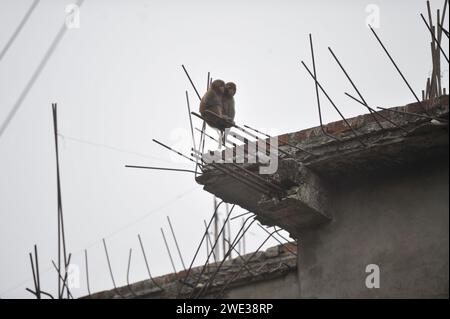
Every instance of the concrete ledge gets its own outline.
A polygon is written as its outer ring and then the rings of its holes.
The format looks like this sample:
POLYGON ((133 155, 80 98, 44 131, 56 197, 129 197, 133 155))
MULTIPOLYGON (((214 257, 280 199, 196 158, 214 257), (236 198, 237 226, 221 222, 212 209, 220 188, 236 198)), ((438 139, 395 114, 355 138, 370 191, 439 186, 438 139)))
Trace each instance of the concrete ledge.
POLYGON ((330 221, 332 217, 328 208, 328 188, 323 180, 313 172, 302 164, 298 164, 297 170, 292 170, 280 169, 281 174, 293 177, 292 182, 298 185, 290 189, 287 196, 281 199, 272 198, 268 199, 264 198, 258 202, 257 210, 258 212, 257 217, 262 223, 270 225, 277 225, 290 232, 291 236, 298 237, 298 230, 315 226, 330 221))

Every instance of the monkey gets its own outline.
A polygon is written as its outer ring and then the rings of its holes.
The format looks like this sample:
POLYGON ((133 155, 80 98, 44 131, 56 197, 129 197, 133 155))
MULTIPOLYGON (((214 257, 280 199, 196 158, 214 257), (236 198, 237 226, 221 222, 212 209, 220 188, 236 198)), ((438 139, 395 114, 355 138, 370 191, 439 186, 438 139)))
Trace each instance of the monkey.
POLYGON ((219 79, 213 81, 210 86, 210 87, 201 100, 200 105, 199 111, 206 122, 210 127, 218 129, 223 132, 224 128, 223 125, 216 120, 218 119, 209 113, 210 111, 220 117, 224 116, 222 99, 225 92, 225 82, 219 79))
MULTIPOLYGON (((232 127, 234 123, 235 113, 235 103, 234 96, 236 92, 236 84, 232 82, 229 82, 225 84, 225 90, 224 94, 222 98, 223 111, 224 115, 223 117, 228 121, 226 128, 232 127)), ((225 130, 222 137, 223 139, 223 144, 225 144, 227 137, 228 130, 225 130)))
POLYGON ((232 82, 229 82, 225 84, 225 90, 224 94, 222 98, 223 112, 226 117, 232 122, 234 121, 235 115, 235 105, 234 96, 236 92, 236 84, 232 82))
POLYGON ((236 92, 236 85, 231 82, 226 83, 221 80, 216 80, 212 82, 210 87, 201 100, 200 105, 200 113, 210 127, 214 128, 219 130, 219 148, 223 145, 225 145, 226 137, 225 129, 234 126, 235 108, 234 96, 236 92))

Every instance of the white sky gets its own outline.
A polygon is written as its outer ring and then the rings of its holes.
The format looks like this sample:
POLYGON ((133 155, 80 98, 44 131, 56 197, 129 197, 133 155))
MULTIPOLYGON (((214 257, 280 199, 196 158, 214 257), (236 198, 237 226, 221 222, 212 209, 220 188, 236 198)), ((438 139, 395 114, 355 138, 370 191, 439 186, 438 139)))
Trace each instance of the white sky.
MULTIPOLYGON (((278 132, 290 132, 318 125, 314 86, 309 76, 299 63, 303 59, 310 65, 308 34, 313 33, 319 79, 347 117, 365 113, 362 107, 344 96, 343 91, 354 92, 327 50, 331 46, 357 84, 368 103, 374 106, 394 106, 414 102, 413 97, 365 24, 367 4, 375 4, 379 7, 380 27, 377 32, 419 96, 431 71, 430 36, 419 15, 426 12, 426 1, 350 1, 203 1, 85 0, 80 12, 80 29, 69 29, 0 140, 0 298, 30 298, 24 287, 33 287, 28 254, 38 244, 42 289, 54 293, 57 279, 50 260, 56 260, 57 242, 56 182, 51 103, 59 104, 59 128, 62 135, 131 151, 126 153, 60 138, 60 155, 64 213, 68 250, 73 253, 72 262, 80 267, 80 288, 71 289, 75 296, 86 295, 83 249, 88 248, 91 290, 98 291, 112 288, 101 239, 106 238, 117 285, 125 285, 128 250, 134 248, 130 280, 134 282, 148 278, 137 238, 141 233, 154 276, 172 272, 159 228, 163 226, 170 239, 166 216, 171 217, 186 263, 190 262, 203 230, 203 219, 208 219, 212 211, 212 196, 195 183, 191 174, 125 169, 124 164, 192 168, 191 164, 179 160, 151 141, 154 137, 175 147, 188 149, 190 138, 184 91, 189 90, 193 110, 198 108, 196 97, 181 68, 184 63, 200 91, 204 93, 207 72, 211 71, 212 77, 236 82, 238 88, 236 98, 236 122, 278 132)), ((42 0, 0 64, 0 123, 4 121, 65 19, 65 6, 72 1, 42 0)), ((0 50, 4 46, 33 0, 0 0, 0 50)), ((255 227, 248 236, 247 250, 253 250, 265 239, 262 231, 255 227)), ((322 97, 325 123, 340 118, 322 97)), ((443 6, 443 0, 431 1, 433 11, 443 6)), ((444 65, 444 85, 448 88, 448 66, 444 65)), ((169 239, 177 266, 181 269, 173 242, 169 239)), ((272 239, 266 246, 277 244, 272 239)))

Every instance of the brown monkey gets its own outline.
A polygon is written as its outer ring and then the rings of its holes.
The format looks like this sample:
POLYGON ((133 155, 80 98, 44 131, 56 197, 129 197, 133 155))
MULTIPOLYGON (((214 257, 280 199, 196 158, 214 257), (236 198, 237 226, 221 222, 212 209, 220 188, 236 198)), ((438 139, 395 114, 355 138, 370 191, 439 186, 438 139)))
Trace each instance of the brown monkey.
POLYGON ((235 105, 234 96, 236 92, 236 87, 235 83, 231 82, 229 82, 225 84, 225 91, 222 99, 223 111, 224 115, 232 122, 234 122, 235 114, 235 105))
POLYGON ((224 130, 224 125, 220 119, 224 115, 223 108, 222 99, 225 92, 225 82, 221 80, 216 80, 212 82, 210 87, 201 100, 199 110, 202 116, 210 127, 218 129, 222 131, 224 130), (211 112, 215 114, 218 116, 214 116, 211 112))

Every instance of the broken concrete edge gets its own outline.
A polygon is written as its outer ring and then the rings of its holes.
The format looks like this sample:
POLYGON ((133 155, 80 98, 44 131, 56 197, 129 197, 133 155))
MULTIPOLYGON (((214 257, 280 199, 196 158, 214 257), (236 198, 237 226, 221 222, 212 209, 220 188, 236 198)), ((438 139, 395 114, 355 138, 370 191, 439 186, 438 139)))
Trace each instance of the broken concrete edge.
MULTIPOLYGON (((227 281, 235 275, 237 271, 241 268, 243 261, 241 257, 245 260, 251 259, 247 265, 256 272, 252 277, 244 268, 240 273, 238 277, 227 287, 227 290, 236 287, 246 285, 252 282, 274 279, 297 270, 297 257, 291 253, 297 251, 297 242, 290 242, 285 244, 271 247, 254 255, 250 253, 225 261, 214 282, 208 291, 207 296, 221 291, 227 281), (261 267, 260 271, 256 270, 261 267)), ((162 290, 150 279, 143 280, 126 286, 119 287, 116 289, 106 290, 82 297, 80 299, 106 299, 137 298, 176 298, 181 284, 181 281, 185 279, 187 271, 184 270, 177 273, 173 273, 153 278, 156 283, 164 289, 162 290)), ((198 292, 202 286, 202 280, 196 289, 189 288, 187 292, 187 286, 183 287, 181 297, 185 298, 192 293, 198 292)), ((202 272, 203 265, 191 269, 188 280, 195 282, 194 277, 202 272)), ((220 262, 209 264, 208 270, 213 273, 220 262)), ((206 271, 202 276, 209 275, 206 271)))
MULTIPOLYGON (((442 119, 448 121, 449 113, 449 95, 443 95, 435 99, 412 103, 402 106, 387 108, 392 111, 385 110, 376 110, 379 115, 367 113, 346 119, 361 139, 366 139, 369 144, 372 137, 377 136, 381 133, 387 133, 397 131, 402 131, 402 129, 411 130, 410 134, 414 134, 414 129, 425 123, 429 123, 432 120, 412 115, 393 112, 394 111, 413 113, 442 119), (384 127, 382 131, 378 125, 374 118, 384 127), (397 124, 398 126, 392 124, 389 121, 397 124)), ((339 141, 324 134, 320 126, 310 128, 295 132, 287 133, 278 136, 278 145, 281 150, 285 151, 292 150, 288 143, 313 153, 314 156, 300 150, 295 150, 296 155, 300 161, 306 164, 315 162, 327 154, 327 150, 346 152, 359 152, 363 150, 357 137, 354 136, 353 131, 349 128, 344 120, 340 120, 323 125, 323 129, 329 134, 339 139, 339 141)), ((224 174, 211 167, 206 166, 205 173, 196 177, 197 184, 205 185, 205 179, 208 179, 216 175, 220 176, 224 174)), ((250 170, 256 171, 260 164, 254 163, 246 163, 241 165, 250 170)), ((246 149, 246 145, 242 145, 235 147, 238 149, 246 149)))
MULTIPOLYGON (((390 110, 376 110, 379 115, 366 113, 346 120, 361 137, 366 137, 381 131, 375 119, 376 118, 386 131, 395 130, 401 130, 396 126, 381 117, 383 117, 402 127, 411 126, 421 123, 430 122, 430 119, 404 114, 393 112, 394 111, 413 113, 421 115, 427 115, 448 120, 449 106, 449 95, 444 95, 433 100, 424 101, 420 103, 416 102, 405 105, 388 108, 390 110), (425 113, 424 106, 427 113, 425 113)), ((279 145, 283 146, 287 143, 295 144, 308 150, 312 150, 319 143, 321 147, 324 144, 335 144, 340 142, 323 134, 321 127, 316 127, 310 128, 295 132, 283 134, 278 137, 279 145)), ((351 130, 343 120, 327 123, 323 127, 327 133, 336 136, 344 142, 356 139, 351 130)))
MULTIPOLYGON (((208 169, 200 176, 196 177, 197 182, 204 185, 204 189, 231 203, 237 204, 257 215, 256 219, 265 225, 282 227, 296 237, 295 231, 329 222, 332 218, 329 207, 329 187, 328 179, 341 170, 347 171, 349 163, 369 161, 372 165, 383 157, 390 163, 401 160, 397 155, 410 147, 417 152, 431 146, 427 140, 433 140, 432 147, 439 147, 448 142, 442 136, 448 128, 448 118, 449 112, 448 95, 432 100, 394 108, 390 110, 419 114, 442 119, 443 126, 437 125, 428 118, 385 110, 378 112, 384 119, 378 115, 366 114, 346 120, 359 135, 359 140, 343 120, 324 125, 328 134, 339 135, 339 142, 323 133, 320 127, 312 128, 279 136, 280 148, 291 153, 293 158, 284 158, 279 160, 277 173, 260 176, 285 188, 287 192, 281 196, 260 194, 252 189, 237 182, 215 169, 208 169), (295 150, 286 143, 300 147, 314 153, 314 157, 300 150, 295 150), (367 144, 362 146, 360 139, 367 144), (374 116, 378 119, 379 124, 375 121, 374 116), (426 112, 422 107, 426 105, 426 112)), ((259 164, 240 164, 248 169, 256 171, 259 164)), ((368 162, 363 162, 360 168, 368 171, 368 162)))

